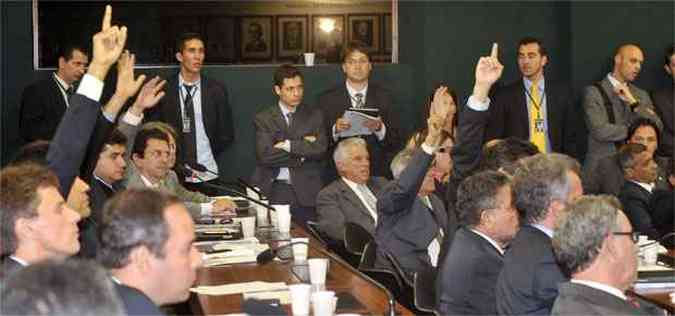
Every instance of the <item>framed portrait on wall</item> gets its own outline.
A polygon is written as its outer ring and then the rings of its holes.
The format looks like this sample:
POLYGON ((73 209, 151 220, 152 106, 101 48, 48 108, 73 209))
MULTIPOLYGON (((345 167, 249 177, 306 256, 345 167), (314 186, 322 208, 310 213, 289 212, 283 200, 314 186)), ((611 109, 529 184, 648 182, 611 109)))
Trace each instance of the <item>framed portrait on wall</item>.
POLYGON ((223 16, 221 17, 209 17, 206 22, 206 59, 206 63, 233 63, 236 59, 235 36, 235 19, 232 17, 223 16))
POLYGON ((242 59, 249 60, 272 60, 273 44, 274 45, 272 16, 248 16, 240 18, 240 36, 241 40, 240 51, 242 59))
POLYGON ((348 27, 349 41, 356 41, 361 42, 364 46, 368 48, 369 52, 374 53, 378 52, 380 49, 380 16, 376 15, 348 15, 348 27))
POLYGON ((384 35, 383 39, 384 43, 384 49, 386 53, 391 53, 392 51, 392 46, 393 22, 392 15, 390 14, 385 14, 383 17, 383 25, 384 35))
POLYGON ((277 18, 277 57, 280 59, 297 59, 304 53, 309 51, 308 42, 309 42, 308 25, 308 16, 279 15, 277 18))
POLYGON ((343 15, 314 15, 312 18, 312 50, 316 55, 318 59, 328 62, 340 62, 340 53, 345 42, 345 20, 343 15))

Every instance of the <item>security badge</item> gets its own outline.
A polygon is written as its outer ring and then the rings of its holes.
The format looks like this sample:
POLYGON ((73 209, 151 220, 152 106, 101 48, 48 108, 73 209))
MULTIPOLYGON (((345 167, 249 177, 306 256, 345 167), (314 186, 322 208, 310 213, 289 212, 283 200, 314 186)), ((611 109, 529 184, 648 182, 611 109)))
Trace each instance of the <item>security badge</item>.
POLYGON ((191 121, 189 117, 185 117, 185 115, 182 119, 183 127, 183 133, 190 133, 191 131, 191 121))
POLYGON ((535 118, 534 125, 535 131, 539 133, 544 133, 545 131, 545 123, 543 119, 539 118, 537 118, 536 120, 535 118))

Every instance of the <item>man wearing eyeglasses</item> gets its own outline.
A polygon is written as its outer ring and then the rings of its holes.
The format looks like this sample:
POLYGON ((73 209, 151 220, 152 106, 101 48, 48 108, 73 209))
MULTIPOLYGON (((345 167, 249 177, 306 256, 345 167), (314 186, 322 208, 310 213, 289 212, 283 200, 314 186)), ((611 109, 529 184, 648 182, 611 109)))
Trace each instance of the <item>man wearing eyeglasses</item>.
MULTIPOLYGON (((319 96, 318 103, 322 110, 330 144, 329 151, 331 155, 336 145, 341 139, 349 137, 341 135, 352 127, 349 121, 342 116, 348 108, 373 108, 378 110, 378 118, 366 121, 364 125, 370 132, 366 135, 359 135, 367 142, 371 160, 371 174, 375 176, 384 176, 391 178, 388 167, 391 160, 401 144, 396 117, 392 110, 392 100, 391 93, 379 85, 369 81, 372 68, 371 60, 366 47, 361 42, 351 42, 342 51, 343 62, 342 67, 346 80, 319 96)), ((337 179, 336 166, 330 161, 323 174, 325 184, 337 179)))
POLYGON ((552 242, 553 250, 560 265, 571 277, 571 281, 560 284, 558 296, 553 306, 551 315, 664 315, 664 311, 644 301, 634 302, 626 296, 625 292, 637 278, 637 253, 635 247, 638 235, 634 233, 628 219, 620 209, 621 205, 616 198, 606 195, 598 196, 583 196, 568 207, 567 215, 561 220, 552 242))
POLYGON ((622 169, 625 181, 621 190, 618 196, 623 206, 623 210, 630 221, 635 230, 652 238, 658 238, 658 233, 655 229, 652 223, 650 201, 654 190, 657 177, 658 166, 654 160, 653 156, 643 144, 626 144, 620 148, 618 155, 618 159, 622 169))
POLYGON ((577 161, 570 157, 560 154, 539 154, 521 160, 521 165, 514 173, 514 186, 516 205, 523 220, 520 230, 511 244, 504 258, 504 266, 497 282, 496 296, 497 312, 501 315, 548 315, 557 295, 558 284, 566 279, 554 259, 551 246, 551 239, 556 233, 556 221, 563 215, 566 205, 583 194, 580 176, 580 167, 577 161))

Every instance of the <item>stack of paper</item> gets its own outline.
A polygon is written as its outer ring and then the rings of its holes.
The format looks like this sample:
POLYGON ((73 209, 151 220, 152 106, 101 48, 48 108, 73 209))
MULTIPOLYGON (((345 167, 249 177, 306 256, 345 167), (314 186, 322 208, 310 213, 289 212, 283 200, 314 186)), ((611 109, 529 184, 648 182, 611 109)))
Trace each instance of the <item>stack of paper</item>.
POLYGON ((190 289, 191 292, 204 295, 227 295, 243 293, 261 292, 280 291, 288 290, 286 283, 282 282, 272 282, 254 281, 252 282, 247 282, 230 284, 211 286, 198 286, 190 289))
POLYGON ((249 239, 230 241, 211 242, 207 244, 201 242, 200 245, 209 245, 216 253, 206 254, 203 257, 205 267, 211 267, 229 264, 244 263, 251 263, 256 262, 257 254, 268 249, 268 245, 258 243, 256 238, 249 238, 249 239))

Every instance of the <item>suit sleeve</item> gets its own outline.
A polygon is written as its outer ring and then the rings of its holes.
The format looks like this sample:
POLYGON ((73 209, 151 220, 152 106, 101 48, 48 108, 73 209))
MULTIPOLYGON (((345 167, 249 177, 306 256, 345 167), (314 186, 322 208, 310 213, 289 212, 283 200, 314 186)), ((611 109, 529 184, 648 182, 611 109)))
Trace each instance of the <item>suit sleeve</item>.
POLYGON ((320 111, 316 110, 313 112, 311 121, 314 122, 314 127, 311 135, 304 135, 307 136, 313 136, 317 139, 314 141, 309 141, 304 139, 296 140, 291 140, 291 154, 295 156, 304 157, 311 160, 321 160, 324 158, 328 144, 327 136, 324 132, 323 116, 320 111))
POLYGON ((344 236, 344 216, 339 203, 339 197, 337 191, 333 190, 327 190, 328 188, 318 192, 316 203, 316 209, 319 229, 330 237, 335 240, 343 240, 344 236))
POLYGON ((93 173, 96 167, 98 159, 106 141, 110 135, 115 125, 107 119, 103 114, 103 112, 99 112, 94 130, 90 140, 81 170, 82 177, 85 182, 90 183, 93 177, 93 173))
POLYGON ((61 122, 51 143, 47 156, 48 166, 57 176, 61 185, 60 190, 61 194, 66 198, 75 179, 79 174, 80 168, 82 164, 93 132, 98 118, 101 112, 100 107, 100 103, 92 100, 80 94, 74 94, 69 100, 70 105, 67 110, 61 122))
POLYGON ((411 209, 432 160, 433 156, 426 153, 419 147, 414 153, 406 168, 401 173, 398 179, 393 181, 378 194, 377 199, 377 206, 378 214, 394 215, 411 209))
POLYGON ((630 193, 630 191, 623 188, 619 196, 624 212, 630 221, 634 231, 638 231, 653 238, 654 234, 653 227, 649 210, 648 201, 644 201, 630 193))
POLYGON ((640 90, 636 93, 639 100, 639 104, 636 109, 636 113, 641 117, 647 118, 655 122, 659 129, 663 131, 663 124, 661 120, 655 111, 655 107, 649 94, 642 90, 640 90))
POLYGON ((259 165, 271 168, 292 167, 299 165, 301 159, 290 156, 291 154, 281 149, 274 148, 274 144, 282 138, 279 134, 281 131, 272 128, 267 120, 263 117, 264 113, 256 116, 254 123, 256 135, 256 158, 259 165))
MULTIPOLYGON (((626 124, 610 124, 609 121, 601 92, 595 86, 590 86, 585 89, 583 100, 583 106, 585 113, 585 117, 589 133, 593 138, 599 141, 615 142, 624 140, 627 137, 628 125, 638 116, 631 112, 631 116, 632 116, 626 124)), ((629 106, 623 104, 621 106, 629 106)))

